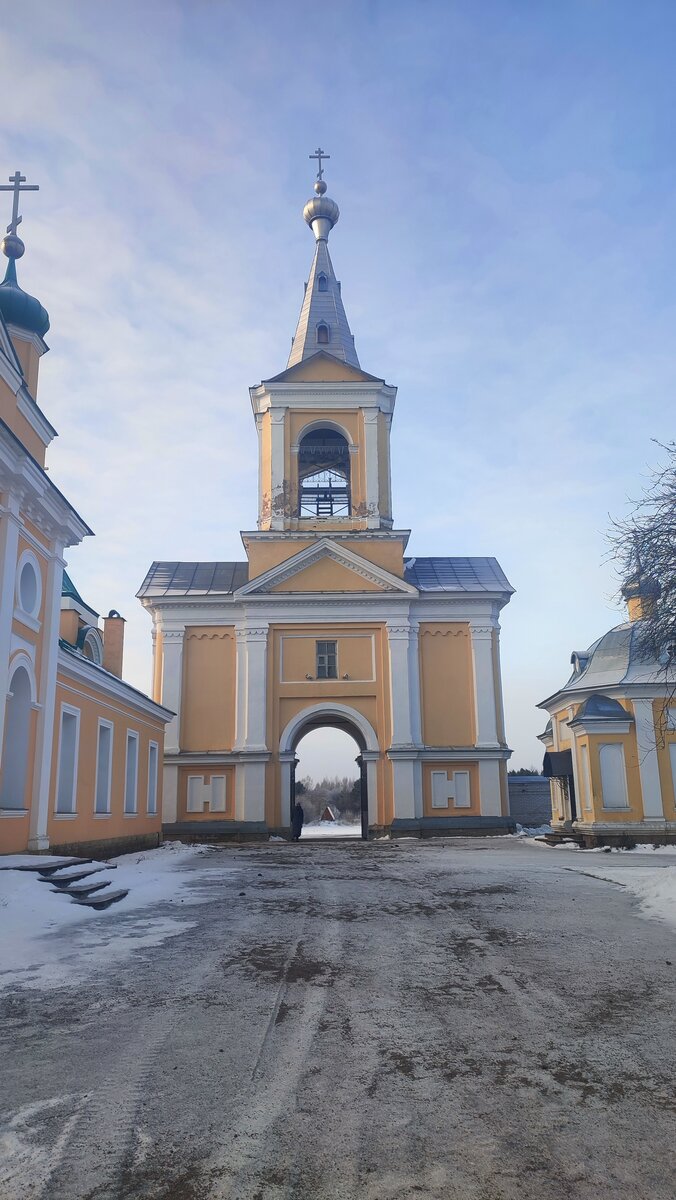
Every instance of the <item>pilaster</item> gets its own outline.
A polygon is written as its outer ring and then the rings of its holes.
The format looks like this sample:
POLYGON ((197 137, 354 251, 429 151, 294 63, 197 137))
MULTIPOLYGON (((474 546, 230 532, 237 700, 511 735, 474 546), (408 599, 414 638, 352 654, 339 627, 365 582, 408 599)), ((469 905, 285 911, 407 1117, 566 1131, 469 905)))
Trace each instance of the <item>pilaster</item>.
POLYGON ((262 624, 257 626, 240 625, 236 627, 237 661, 237 704, 235 749, 266 753, 267 694, 266 690, 268 625, 262 624))
POLYGON ((492 748, 498 745, 496 692, 496 682, 494 674, 493 645, 493 625, 476 625, 471 623, 471 635, 476 729, 476 748, 488 747, 492 748))
POLYGON ((19 512, 20 500, 15 496, 10 496, 0 521, 0 758, 4 743, 4 731, 8 686, 8 671, 13 619, 20 524, 19 512))
POLYGON ((380 528, 379 466, 378 453, 378 409, 362 410, 364 430, 365 485, 366 491, 367 528, 380 528))
POLYGON ((29 827, 28 849, 32 851, 46 850, 49 845, 48 826, 55 715, 56 683, 57 679, 62 580, 65 563, 63 556, 63 545, 57 544, 54 548, 54 557, 48 562, 43 626, 41 632, 42 653, 38 697, 40 704, 37 719, 33 789, 29 827))
POLYGON ((164 747, 166 753, 178 753, 180 749, 180 727, 183 665, 182 660, 185 628, 182 624, 179 628, 162 629, 162 646, 163 658, 161 703, 176 714, 166 726, 164 747))
POLYGON ((287 408, 272 408, 270 412, 271 430, 271 478, 270 487, 271 519, 270 528, 278 530, 285 529, 286 505, 285 501, 286 491, 285 466, 285 436, 287 408))
POLYGON ((643 810, 645 819, 665 819, 659 770, 652 699, 634 699, 632 703, 636 724, 636 732, 643 810))

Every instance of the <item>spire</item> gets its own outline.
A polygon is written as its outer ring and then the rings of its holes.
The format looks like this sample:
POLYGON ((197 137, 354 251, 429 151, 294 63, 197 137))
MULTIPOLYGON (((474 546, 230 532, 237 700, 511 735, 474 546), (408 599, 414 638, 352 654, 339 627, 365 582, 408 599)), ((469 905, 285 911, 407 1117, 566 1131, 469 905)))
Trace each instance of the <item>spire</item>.
POLYGON ((321 351, 359 368, 360 366, 341 297, 340 284, 336 278, 328 249, 328 235, 340 216, 338 205, 326 195, 327 186, 323 179, 322 158, 329 158, 319 149, 311 158, 318 158, 319 168, 314 187, 316 196, 308 201, 302 214, 306 222, 312 229, 316 240, 316 247, 297 327, 287 365, 291 367, 321 351))

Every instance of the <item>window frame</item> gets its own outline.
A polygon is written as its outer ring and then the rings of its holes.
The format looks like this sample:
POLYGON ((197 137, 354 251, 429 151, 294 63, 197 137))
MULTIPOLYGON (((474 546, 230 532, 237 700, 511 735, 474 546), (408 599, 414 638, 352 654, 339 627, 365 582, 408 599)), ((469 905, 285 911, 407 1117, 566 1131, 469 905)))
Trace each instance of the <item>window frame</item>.
POLYGON ((77 789, 78 777, 81 710, 62 701, 59 712, 59 735, 55 794, 54 799, 54 816, 59 817, 77 817, 77 789), (63 762, 63 738, 64 716, 74 717, 75 721, 75 733, 73 757, 73 767, 71 787, 71 799, 69 808, 60 808, 61 784, 61 773, 63 762))
POLYGON ((338 660, 337 639, 324 639, 315 641, 316 667, 316 676, 317 680, 330 679, 338 679, 338 660), (320 647, 329 647, 333 645, 333 650, 320 650, 320 647), (331 674, 329 670, 332 658, 334 674, 331 674), (325 673, 322 673, 322 665, 325 669, 325 673), (322 663, 322 659, 326 659, 325 663, 322 663))
POLYGON ((138 816, 138 789, 139 745, 139 732, 127 728, 126 739, 125 770, 124 805, 124 816, 138 816), (129 752, 130 742, 135 742, 134 781, 133 808, 128 808, 129 776, 129 752))
POLYGON ((99 817, 107 817, 111 815, 112 809, 112 770, 114 747, 114 723, 104 718, 99 718, 97 724, 97 744, 94 796, 94 816, 99 817), (101 732, 102 728, 108 729, 110 734, 106 794, 106 808, 98 809, 99 770, 101 743, 101 732))
POLYGON ((148 774, 147 787, 146 810, 148 816, 156 816, 158 812, 158 791, 159 769, 159 743, 150 739, 148 746, 148 774), (151 805, 151 762, 153 749, 155 754, 154 788, 152 798, 152 808, 151 805))

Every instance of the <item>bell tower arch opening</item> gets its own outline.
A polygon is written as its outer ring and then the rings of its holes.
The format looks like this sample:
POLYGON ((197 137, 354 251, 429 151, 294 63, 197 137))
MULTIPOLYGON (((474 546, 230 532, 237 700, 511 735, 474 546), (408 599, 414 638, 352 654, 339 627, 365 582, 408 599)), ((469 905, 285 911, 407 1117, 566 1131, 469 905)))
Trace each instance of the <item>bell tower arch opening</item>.
POLYGON ((314 428, 303 436, 299 444, 298 456, 299 501, 298 517, 320 519, 324 518, 347 517, 351 516, 350 483, 350 455, 348 441, 342 433, 331 427, 314 428))

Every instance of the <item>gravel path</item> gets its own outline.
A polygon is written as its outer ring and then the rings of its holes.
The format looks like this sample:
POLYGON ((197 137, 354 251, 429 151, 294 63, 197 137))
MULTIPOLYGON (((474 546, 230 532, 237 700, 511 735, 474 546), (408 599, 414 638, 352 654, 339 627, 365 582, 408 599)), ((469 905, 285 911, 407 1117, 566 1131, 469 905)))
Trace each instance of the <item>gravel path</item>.
MULTIPOLYGON (((585 859, 500 839, 461 842, 249 846, 215 851, 198 865, 209 869, 207 902, 188 910, 194 928, 70 988, 5 993, 0 1000, 2 1048, 2 1200, 399 1200, 673 1200, 676 932, 642 916, 624 887, 583 874, 585 859)), ((167 906, 157 906, 147 917, 164 916, 167 906)), ((66 935, 63 954, 74 953, 66 935)))

